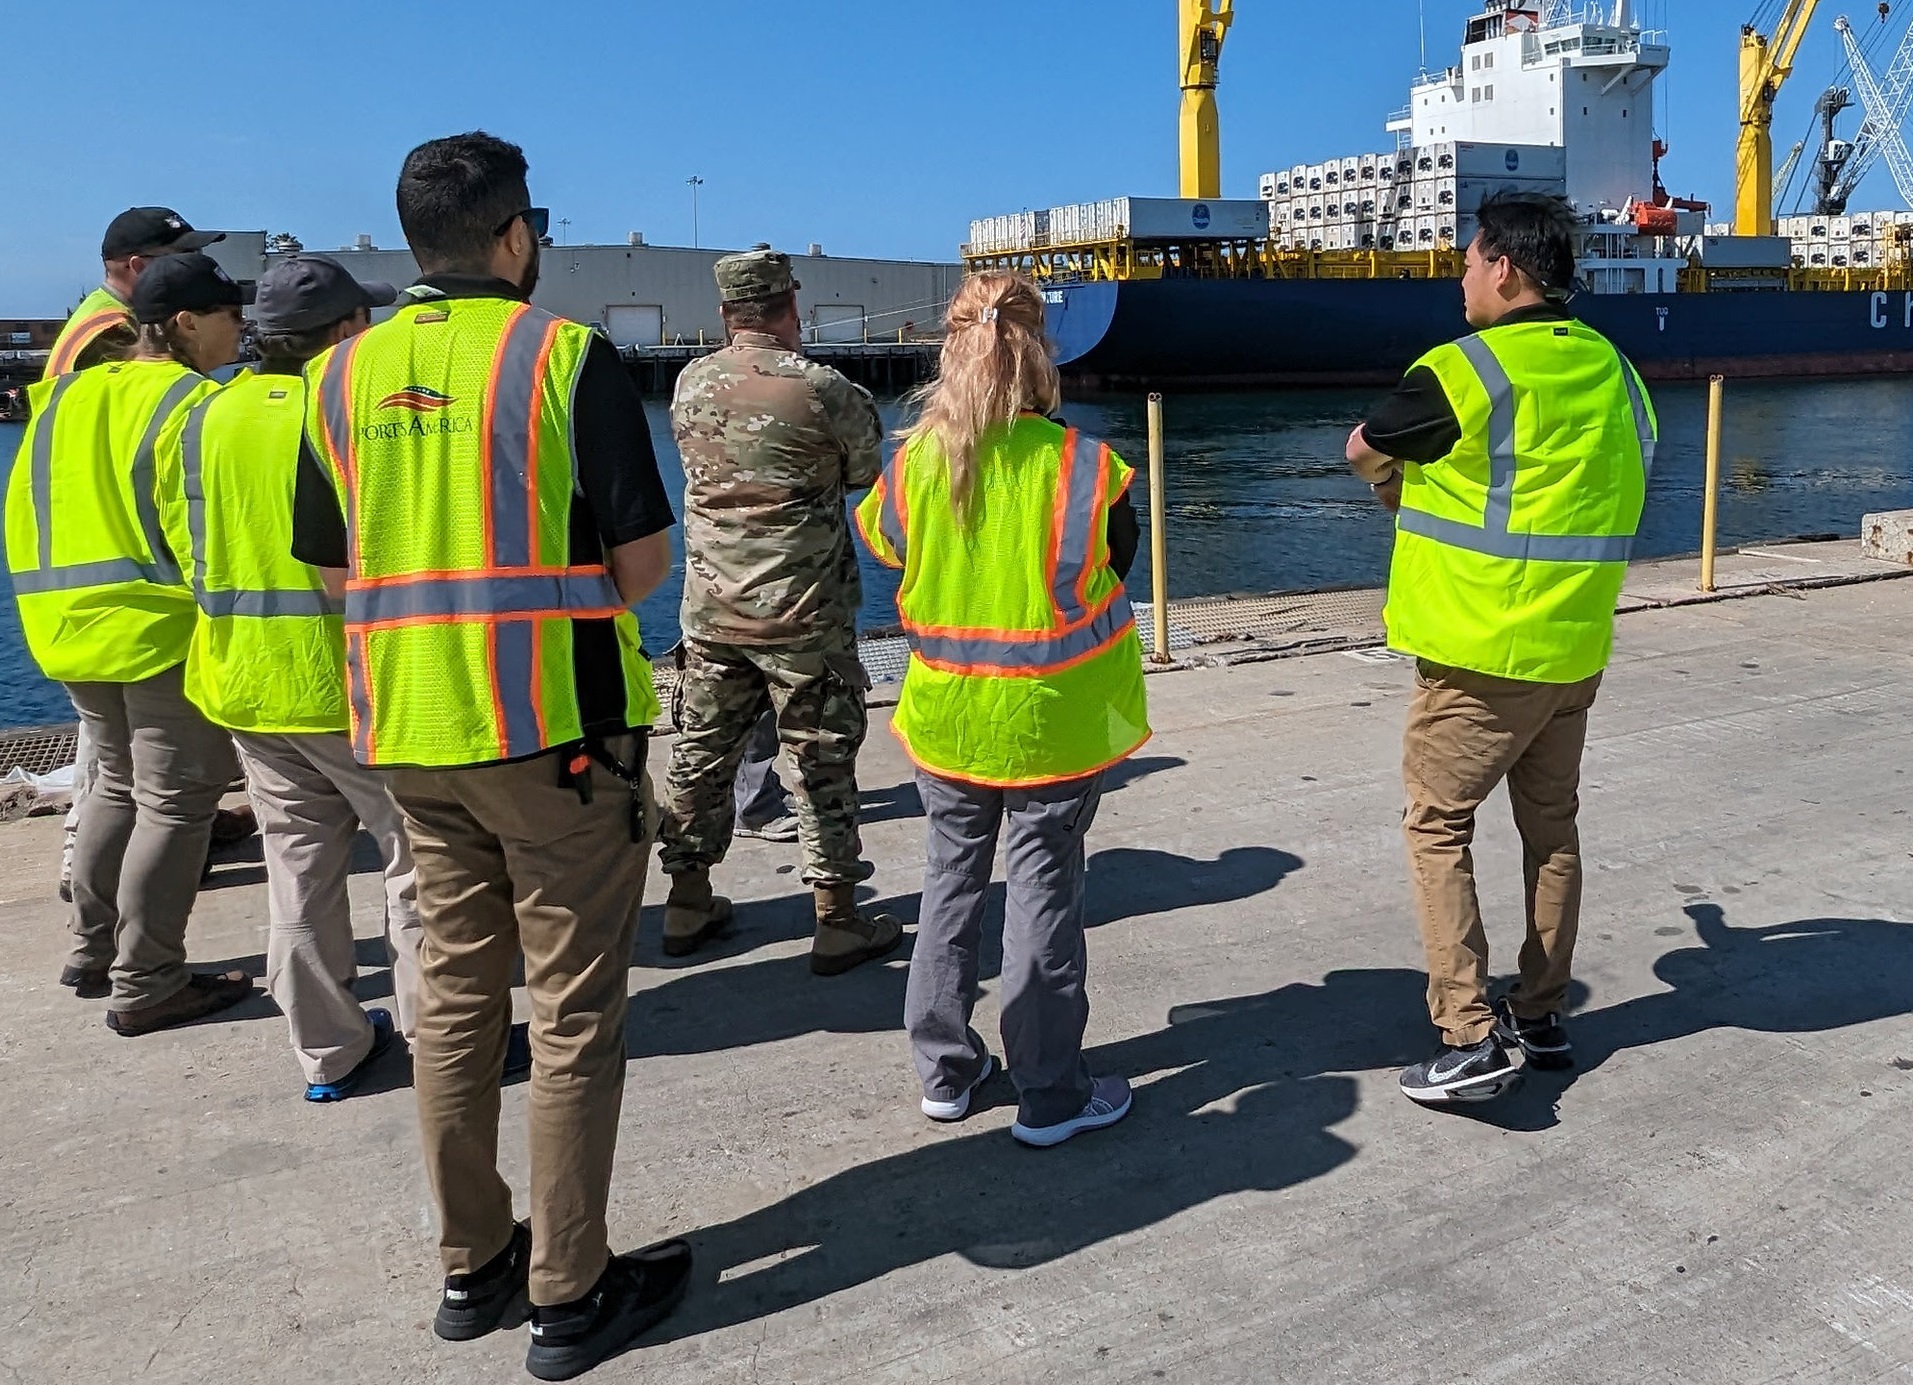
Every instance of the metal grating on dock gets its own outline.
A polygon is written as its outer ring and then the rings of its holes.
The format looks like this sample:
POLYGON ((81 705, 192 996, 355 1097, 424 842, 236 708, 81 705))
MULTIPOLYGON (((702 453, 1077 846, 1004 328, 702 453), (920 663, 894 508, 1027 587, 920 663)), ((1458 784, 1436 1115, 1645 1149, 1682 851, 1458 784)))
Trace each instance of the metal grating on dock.
POLYGON ((74 763, 77 746, 77 723, 67 723, 0 730, 0 777, 18 768, 38 776, 74 763))

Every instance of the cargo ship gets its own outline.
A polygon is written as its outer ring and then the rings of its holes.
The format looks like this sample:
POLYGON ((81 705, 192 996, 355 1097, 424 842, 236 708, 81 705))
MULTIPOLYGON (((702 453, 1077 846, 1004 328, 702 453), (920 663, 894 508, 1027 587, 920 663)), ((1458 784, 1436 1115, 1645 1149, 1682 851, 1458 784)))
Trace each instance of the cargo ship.
POLYGON ((1578 5, 1558 0, 1487 0, 1467 22, 1457 63, 1413 82, 1408 105, 1384 123, 1396 146, 1380 153, 1291 165, 1261 176, 1258 199, 1221 199, 1214 88, 1223 40, 1232 17, 1228 0, 1183 0, 1183 181, 1181 198, 1125 198, 975 221, 962 255, 972 271, 1007 266, 1033 274, 1043 285, 1060 365, 1079 388, 1370 385, 1394 379, 1425 350, 1466 333, 1458 281, 1480 200, 1506 188, 1564 195, 1585 221, 1573 312, 1616 342, 1651 380, 1913 373, 1913 213, 1777 220, 1773 217, 1771 111, 1818 0, 1791 0, 1772 35, 1743 30, 1741 178, 1733 225, 1708 222, 1706 204, 1668 196, 1659 168, 1667 147, 1655 135, 1656 85, 1672 58, 1664 38, 1637 23, 1630 0, 1578 5))

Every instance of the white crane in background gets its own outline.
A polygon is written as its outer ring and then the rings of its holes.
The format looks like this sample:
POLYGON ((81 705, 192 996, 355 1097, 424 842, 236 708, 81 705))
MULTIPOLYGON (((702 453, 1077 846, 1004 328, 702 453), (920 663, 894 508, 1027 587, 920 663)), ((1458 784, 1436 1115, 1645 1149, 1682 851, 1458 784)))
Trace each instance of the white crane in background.
POLYGON ((1913 26, 1909 28, 1883 77, 1875 73, 1848 18, 1842 15, 1835 23, 1853 71, 1854 89, 1866 114, 1841 180, 1845 190, 1855 188, 1877 158, 1884 157, 1902 199, 1913 208, 1913 152, 1909 152, 1903 131, 1908 115, 1913 109, 1913 26))

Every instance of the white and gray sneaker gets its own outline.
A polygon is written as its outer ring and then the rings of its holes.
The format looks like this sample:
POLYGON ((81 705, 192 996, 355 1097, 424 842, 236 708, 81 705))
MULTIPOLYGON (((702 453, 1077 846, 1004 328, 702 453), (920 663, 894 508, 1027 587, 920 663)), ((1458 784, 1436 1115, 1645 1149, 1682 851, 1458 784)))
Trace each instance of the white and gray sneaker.
POLYGON ((756 825, 741 823, 735 825, 733 835, 737 837, 762 840, 778 843, 794 843, 800 839, 800 823, 794 814, 785 813, 764 823, 756 825))
POLYGON ((1402 1071, 1399 1084, 1404 1095, 1420 1104, 1431 1105, 1485 1101, 1511 1090, 1519 1082, 1521 1070, 1514 1065, 1492 1034, 1475 1044, 1461 1048, 1445 1045, 1433 1058, 1402 1071))
POLYGON ((1128 1082, 1119 1076, 1093 1079, 1091 1097, 1081 1112, 1073 1118, 1054 1125, 1033 1127, 1018 1121, 1011 1126, 1012 1137, 1026 1146, 1044 1148, 1055 1146, 1083 1132, 1102 1129, 1117 1123, 1130 1113, 1133 1099, 1128 1082))
POLYGON ((952 1100, 940 1100, 926 1096, 921 1101, 920 1108, 923 1114, 931 1120, 943 1123, 960 1121, 969 1113, 973 1095, 996 1073, 996 1063, 993 1056, 986 1053, 978 1076, 969 1087, 952 1100))

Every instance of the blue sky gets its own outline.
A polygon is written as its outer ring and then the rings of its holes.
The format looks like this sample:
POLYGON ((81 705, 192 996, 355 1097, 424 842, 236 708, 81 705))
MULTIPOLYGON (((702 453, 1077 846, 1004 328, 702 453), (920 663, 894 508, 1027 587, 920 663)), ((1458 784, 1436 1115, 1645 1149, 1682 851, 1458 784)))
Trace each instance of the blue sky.
MULTIPOLYGON (((701 175, 701 241, 707 245, 822 243, 830 253, 951 257, 972 216, 1122 194, 1175 192, 1175 11, 1171 0, 738 0, 407 3, 211 4, 169 11, 112 0, 7 6, 5 68, 10 131, 0 226, 0 316, 58 313, 96 280, 98 236, 112 214, 132 203, 170 203, 199 226, 295 231, 311 247, 340 246, 360 231, 399 244, 391 187, 405 150, 426 137, 481 126, 526 146, 536 197, 569 221, 572 241, 619 241, 634 228, 658 244, 691 241, 690 175, 701 175)), ((1363 1, 1240 0, 1221 90, 1227 193, 1253 197, 1256 174, 1270 167, 1383 147, 1382 115, 1400 105, 1419 62, 1418 9, 1426 7, 1429 62, 1448 63, 1477 0, 1363 1)), ((1724 204, 1730 199, 1737 35, 1755 0, 1638 0, 1670 29, 1676 58, 1662 91, 1670 187, 1724 204)), ((1838 67, 1833 17, 1844 10, 1871 25, 1873 0, 1828 0, 1785 99, 1776 135, 1784 149, 1805 130, 1813 98, 1838 67)), ((1883 169, 1863 188, 1862 206, 1898 205, 1883 169)))

